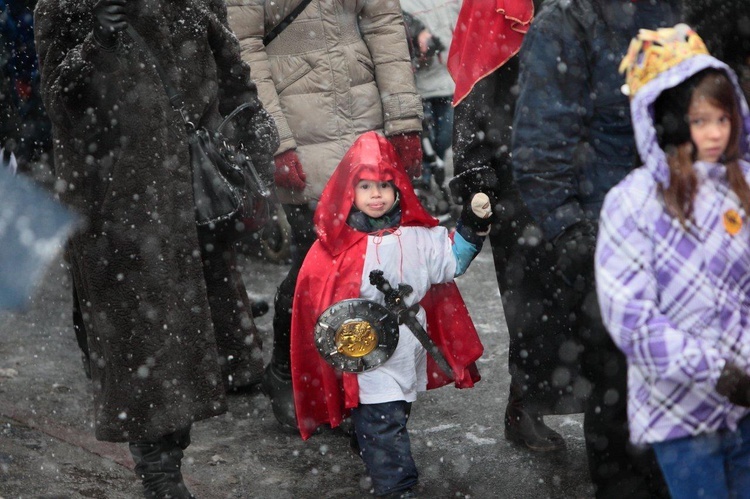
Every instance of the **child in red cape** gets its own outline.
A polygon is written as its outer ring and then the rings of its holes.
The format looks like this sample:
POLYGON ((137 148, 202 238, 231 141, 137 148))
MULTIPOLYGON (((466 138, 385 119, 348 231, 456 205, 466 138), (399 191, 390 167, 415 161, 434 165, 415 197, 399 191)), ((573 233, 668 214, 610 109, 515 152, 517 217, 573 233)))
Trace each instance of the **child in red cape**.
POLYGON ((412 458, 406 424, 411 405, 419 391, 442 386, 454 380, 457 388, 471 387, 480 379, 475 363, 484 350, 453 279, 464 272, 479 250, 490 223, 490 203, 485 193, 474 194, 471 206, 465 206, 456 231, 452 235, 423 209, 392 145, 382 136, 373 131, 359 137, 345 155, 325 187, 316 210, 314 220, 318 237, 305 259, 298 278, 292 315, 291 367, 297 422, 302 438, 307 440, 319 425, 327 423, 336 428, 350 411, 358 444, 377 496, 394 494, 408 497, 417 482, 417 471, 412 458), (342 373, 329 366, 317 351, 314 340, 314 328, 320 314, 333 304, 345 299, 362 298, 384 304, 384 295, 368 282, 369 272, 378 268, 393 286, 403 283, 413 286, 413 292, 404 300, 407 307, 419 302, 420 307, 416 317, 449 363, 453 373, 444 373, 407 327, 400 324, 398 345, 390 358, 378 368, 361 373, 342 373))

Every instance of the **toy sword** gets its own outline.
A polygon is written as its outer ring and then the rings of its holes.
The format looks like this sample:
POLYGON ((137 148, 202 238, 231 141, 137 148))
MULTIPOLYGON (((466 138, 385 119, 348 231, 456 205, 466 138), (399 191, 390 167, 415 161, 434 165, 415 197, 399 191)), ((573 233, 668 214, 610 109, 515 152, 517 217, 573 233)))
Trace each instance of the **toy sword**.
POLYGON ((400 283, 397 289, 393 288, 381 270, 372 270, 369 275, 370 283, 384 294, 386 308, 397 317, 398 323, 406 326, 413 334, 431 356, 444 373, 453 379, 453 371, 440 350, 415 317, 419 307, 417 302, 411 307, 407 307, 404 302, 404 298, 411 294, 413 288, 407 284, 400 283))

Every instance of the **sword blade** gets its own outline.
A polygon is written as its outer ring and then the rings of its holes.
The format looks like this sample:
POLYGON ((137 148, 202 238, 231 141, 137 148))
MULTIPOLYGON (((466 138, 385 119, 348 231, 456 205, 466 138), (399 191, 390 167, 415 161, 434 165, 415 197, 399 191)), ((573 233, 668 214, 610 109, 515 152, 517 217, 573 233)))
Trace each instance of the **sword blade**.
POLYGON ((411 331, 444 373, 452 380, 454 379, 453 370, 438 347, 431 339, 428 334, 414 316, 410 314, 408 309, 402 311, 397 314, 400 323, 404 325, 411 331))

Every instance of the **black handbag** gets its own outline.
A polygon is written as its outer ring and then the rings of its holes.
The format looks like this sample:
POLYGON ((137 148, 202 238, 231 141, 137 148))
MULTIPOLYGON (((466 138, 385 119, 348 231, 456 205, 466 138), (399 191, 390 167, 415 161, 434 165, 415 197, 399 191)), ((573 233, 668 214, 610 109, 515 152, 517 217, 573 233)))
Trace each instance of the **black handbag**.
POLYGON ((193 173, 193 187, 196 221, 199 228, 213 231, 230 239, 240 236, 244 233, 257 231, 263 228, 270 218, 269 200, 271 193, 258 174, 250 158, 242 148, 228 142, 222 134, 224 127, 239 113, 250 106, 249 102, 239 106, 229 114, 215 131, 211 132, 204 128, 196 129, 190 122, 186 121, 191 165, 193 173))
POLYGON ((243 103, 226 116, 217 129, 212 131, 204 127, 198 128, 189 120, 183 108, 181 95, 172 86, 165 72, 151 52, 148 46, 132 26, 128 26, 127 33, 150 56, 172 106, 180 115, 185 125, 193 178, 193 188, 196 222, 198 228, 230 241, 238 240, 242 235, 262 229, 270 219, 270 189, 261 178, 243 147, 228 140, 222 133, 227 124, 241 112, 250 107, 251 103, 243 103))

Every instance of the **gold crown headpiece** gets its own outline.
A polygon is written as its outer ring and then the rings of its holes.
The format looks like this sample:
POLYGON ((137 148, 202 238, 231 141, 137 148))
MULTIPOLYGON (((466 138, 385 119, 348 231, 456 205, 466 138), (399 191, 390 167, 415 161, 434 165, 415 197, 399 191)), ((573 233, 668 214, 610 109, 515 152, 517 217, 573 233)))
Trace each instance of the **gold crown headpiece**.
POLYGON ((656 31, 641 29, 636 37, 631 41, 628 50, 619 67, 619 73, 625 73, 626 82, 622 89, 623 93, 632 98, 639 89, 654 78, 660 73, 680 63, 685 60, 700 54, 709 54, 704 43, 697 33, 685 24, 679 24, 671 28, 661 28, 656 31))

